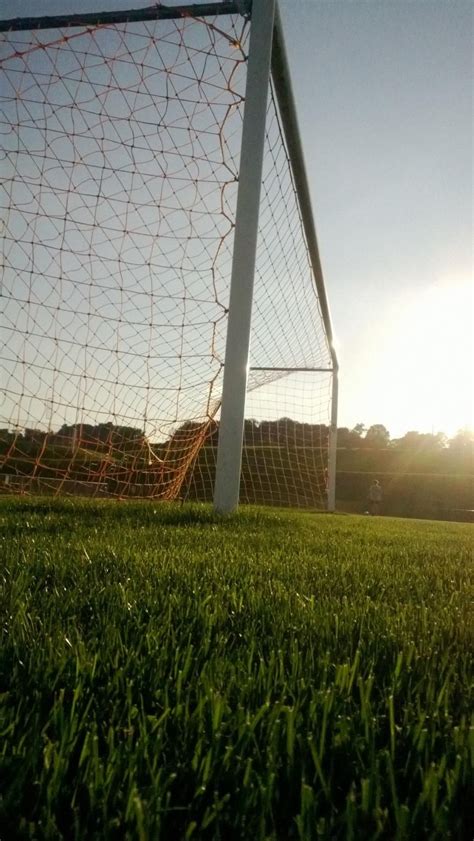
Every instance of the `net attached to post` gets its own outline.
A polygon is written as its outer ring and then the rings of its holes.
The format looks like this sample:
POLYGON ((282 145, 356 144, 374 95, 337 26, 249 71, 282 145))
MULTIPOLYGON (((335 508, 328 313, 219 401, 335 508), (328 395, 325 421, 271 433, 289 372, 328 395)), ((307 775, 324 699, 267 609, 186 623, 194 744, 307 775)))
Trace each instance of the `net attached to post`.
MULTIPOLYGON (((9 492, 86 494, 99 496, 209 499, 212 495, 225 344, 246 72, 249 22, 239 14, 200 18, 188 14, 173 20, 12 32, 1 35, 0 129, 3 149, 1 199, 5 264, 2 291, 1 358, 0 489, 9 492)), ((252 334, 252 351, 242 475, 242 501, 324 506, 330 376, 313 369, 327 367, 329 357, 278 112, 270 98, 252 334)))

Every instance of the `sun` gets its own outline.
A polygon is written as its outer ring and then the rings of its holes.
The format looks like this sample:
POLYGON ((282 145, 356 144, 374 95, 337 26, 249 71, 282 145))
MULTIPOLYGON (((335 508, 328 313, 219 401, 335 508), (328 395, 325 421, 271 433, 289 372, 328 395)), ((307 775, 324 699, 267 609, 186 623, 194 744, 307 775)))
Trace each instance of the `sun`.
POLYGON ((398 323, 398 351, 395 355, 395 361, 400 370, 395 373, 404 406, 400 405, 400 415, 415 420, 415 428, 441 430, 452 436, 461 427, 472 425, 473 345, 473 300, 472 289, 468 283, 452 281, 433 286, 408 302, 407 310, 398 323))
POLYGON ((366 388, 371 417, 383 420, 394 438, 410 429, 426 432, 442 431, 451 436, 461 428, 473 426, 473 289, 467 280, 451 278, 426 288, 421 292, 401 296, 394 304, 391 312, 385 314, 383 322, 373 329, 367 352, 366 388))

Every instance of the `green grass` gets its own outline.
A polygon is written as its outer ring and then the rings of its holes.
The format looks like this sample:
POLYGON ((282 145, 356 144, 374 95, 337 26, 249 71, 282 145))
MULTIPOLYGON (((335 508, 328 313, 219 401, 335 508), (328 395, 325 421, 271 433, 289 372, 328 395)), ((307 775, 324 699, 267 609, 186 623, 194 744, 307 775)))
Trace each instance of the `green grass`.
POLYGON ((468 806, 474 759, 470 712, 472 708, 472 525, 321 515, 250 509, 219 522, 205 506, 176 507, 146 503, 1 501, 1 582, 0 726, 2 838, 15 839, 250 839, 463 839, 469 837, 468 806))

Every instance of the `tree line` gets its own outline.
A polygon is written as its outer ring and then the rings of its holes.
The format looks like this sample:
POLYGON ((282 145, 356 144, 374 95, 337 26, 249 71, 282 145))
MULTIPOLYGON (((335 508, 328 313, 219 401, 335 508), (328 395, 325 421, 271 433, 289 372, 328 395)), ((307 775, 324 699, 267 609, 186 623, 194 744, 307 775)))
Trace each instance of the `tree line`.
MULTIPOLYGON (((199 422, 187 421, 175 430, 167 441, 153 442, 139 428, 120 425, 109 422, 97 424, 64 424, 56 431, 46 431, 33 428, 26 428, 20 432, 0 428, 0 446, 3 451, 11 445, 23 443, 42 447, 47 446, 92 448, 125 446, 128 451, 136 451, 149 446, 169 447, 178 446, 204 431, 207 445, 217 445, 219 425, 216 421, 199 422)), ((436 454, 446 449, 468 455, 474 446, 474 432, 467 429, 460 430, 451 438, 442 433, 421 433, 412 429, 399 438, 391 438, 388 428, 379 423, 368 427, 359 422, 354 428, 338 427, 337 449, 358 450, 376 449, 407 450, 436 454)), ((274 445, 279 446, 318 446, 327 440, 329 432, 328 425, 303 423, 289 418, 281 418, 274 421, 246 419, 244 426, 244 446, 274 445)))

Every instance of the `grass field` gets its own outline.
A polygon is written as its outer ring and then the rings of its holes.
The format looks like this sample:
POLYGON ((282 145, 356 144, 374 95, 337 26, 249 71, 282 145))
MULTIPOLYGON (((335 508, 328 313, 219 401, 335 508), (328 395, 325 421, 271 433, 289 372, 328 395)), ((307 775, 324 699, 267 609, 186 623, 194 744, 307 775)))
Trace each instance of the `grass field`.
POLYGON ((250 509, 220 523, 204 506, 176 507, 146 503, 23 501, 1 499, 1 761, 0 838, 5 839, 250 839, 466 839, 470 836, 468 808, 474 761, 473 733, 469 719, 472 708, 472 525, 321 515, 250 509))

